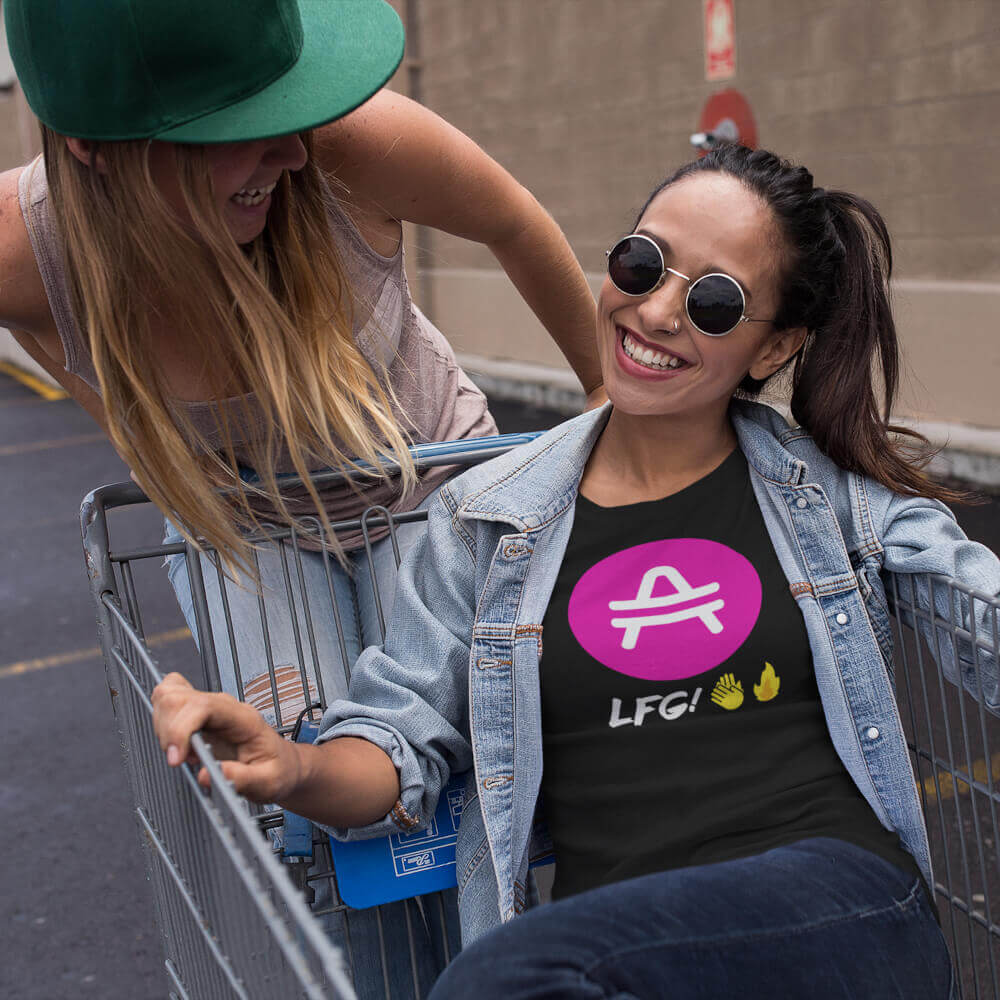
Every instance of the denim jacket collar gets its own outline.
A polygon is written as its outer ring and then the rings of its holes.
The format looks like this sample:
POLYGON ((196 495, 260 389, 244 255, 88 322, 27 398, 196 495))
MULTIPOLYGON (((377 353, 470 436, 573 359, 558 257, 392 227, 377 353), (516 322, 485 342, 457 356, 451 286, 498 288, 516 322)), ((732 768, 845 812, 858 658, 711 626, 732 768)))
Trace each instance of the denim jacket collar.
MULTIPOLYGON (((607 403, 564 424, 558 437, 548 434, 491 464, 491 482, 482 489, 465 497, 457 512, 462 518, 509 523, 522 532, 536 529, 559 515, 574 502, 585 465, 611 413, 611 404, 607 403)), ((792 455, 783 445, 804 433, 792 427, 771 407, 750 401, 734 400, 730 410, 731 420, 748 463, 764 480, 781 485, 797 485, 803 481, 807 471, 806 464, 792 455)))
POLYGON ((458 516, 469 519, 509 523, 522 532, 535 530, 561 514, 574 502, 587 460, 610 415, 611 407, 610 403, 587 412, 563 425, 558 434, 549 433, 491 463, 491 479, 485 487, 466 496, 458 508, 458 516))

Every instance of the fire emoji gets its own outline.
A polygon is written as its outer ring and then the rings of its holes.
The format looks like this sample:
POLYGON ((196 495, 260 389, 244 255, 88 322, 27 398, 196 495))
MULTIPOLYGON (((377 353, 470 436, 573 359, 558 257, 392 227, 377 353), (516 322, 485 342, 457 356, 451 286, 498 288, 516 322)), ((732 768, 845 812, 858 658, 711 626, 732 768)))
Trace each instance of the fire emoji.
POLYGON ((760 684, 753 684, 753 692, 758 701, 762 702, 771 700, 778 694, 780 686, 780 679, 776 674, 773 667, 770 663, 765 663, 765 667, 761 675, 760 684))

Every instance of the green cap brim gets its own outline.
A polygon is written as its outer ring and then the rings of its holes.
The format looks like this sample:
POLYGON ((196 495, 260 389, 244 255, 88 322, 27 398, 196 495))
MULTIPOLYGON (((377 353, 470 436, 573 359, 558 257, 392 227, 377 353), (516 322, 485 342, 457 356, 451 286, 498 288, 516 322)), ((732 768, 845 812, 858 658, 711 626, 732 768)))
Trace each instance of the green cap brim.
POLYGON ((299 58, 289 71, 268 86, 236 104, 156 134, 154 139, 183 143, 216 143, 246 141, 305 131, 350 113, 380 89, 390 78, 403 58, 404 30, 397 13, 383 0, 298 0, 305 42, 299 58))

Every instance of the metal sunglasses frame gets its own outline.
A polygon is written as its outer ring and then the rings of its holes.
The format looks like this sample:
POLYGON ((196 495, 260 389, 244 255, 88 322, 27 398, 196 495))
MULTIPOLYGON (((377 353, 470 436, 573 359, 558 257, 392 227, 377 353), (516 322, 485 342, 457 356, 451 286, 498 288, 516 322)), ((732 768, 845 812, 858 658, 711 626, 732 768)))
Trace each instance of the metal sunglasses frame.
POLYGON ((660 288, 666 279, 668 273, 682 278, 689 286, 685 301, 685 312, 689 321, 701 334, 712 337, 721 337, 729 335, 743 322, 773 322, 773 320, 753 318, 746 315, 746 297, 742 287, 736 279, 723 272, 713 272, 693 279, 679 271, 666 265, 661 248, 652 238, 639 233, 633 233, 621 238, 605 253, 610 265, 610 256, 621 243, 628 239, 636 239, 645 241, 655 250, 660 262, 661 274, 656 283, 648 290, 637 293, 631 293, 620 287, 615 281, 609 269, 609 277, 618 291, 630 297, 637 298, 651 294, 660 288), (698 283, 709 277, 720 277, 728 279, 738 291, 741 304, 741 314, 738 320, 728 329, 720 333, 712 333, 701 328, 692 317, 689 302, 691 294, 698 283))

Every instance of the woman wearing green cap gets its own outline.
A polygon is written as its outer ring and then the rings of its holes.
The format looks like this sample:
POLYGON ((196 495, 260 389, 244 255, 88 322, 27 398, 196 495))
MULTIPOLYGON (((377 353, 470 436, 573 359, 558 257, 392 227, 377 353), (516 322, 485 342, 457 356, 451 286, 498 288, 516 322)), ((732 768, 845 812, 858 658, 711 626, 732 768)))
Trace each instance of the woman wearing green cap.
MULTIPOLYGON (((534 198, 469 139, 415 103, 381 89, 401 60, 404 34, 398 16, 381 0, 7 0, 3 4, 9 46, 26 99, 42 123, 44 158, 0 176, 0 323, 100 421, 147 494, 170 516, 169 538, 202 538, 225 557, 232 575, 259 586, 225 585, 234 632, 212 621, 222 686, 240 694, 266 666, 257 588, 268 604, 267 638, 276 666, 297 662, 298 622, 280 598, 285 568, 280 548, 252 550, 245 537, 263 522, 295 522, 308 517, 324 528, 377 502, 403 512, 429 501, 443 474, 418 475, 406 455, 406 443, 480 436, 495 431, 484 398, 458 367, 449 344, 410 300, 402 265, 401 219, 486 243, 562 349, 588 391, 597 391, 601 375, 593 341, 594 301, 564 236, 534 198), (277 476, 350 466, 358 458, 377 469, 359 493, 341 485, 279 493, 277 476), (379 473, 386 453, 400 458, 400 474, 379 473)), ((336 696, 341 656, 330 603, 330 583, 320 555, 307 552, 300 583, 312 605, 313 659, 305 668, 329 701, 336 696)), ((170 578, 194 632, 190 587, 182 555, 169 559, 170 578)), ((206 572, 210 607, 220 609, 219 576, 206 572)), ((367 612, 362 606, 361 635, 348 636, 348 657, 363 644, 367 612)), ((334 572, 334 590, 352 587, 349 572, 334 572)), ((342 538, 345 563, 362 541, 342 538)), ((300 683, 286 710, 307 697, 300 683)))
MULTIPOLYGON (((263 523, 312 517, 325 528, 377 502, 404 511, 426 503, 445 473, 417 475, 404 452, 406 443, 483 436, 496 430, 483 397, 460 369, 445 338, 412 304, 403 271, 400 220, 434 227, 487 244, 566 355, 589 392, 599 387, 591 294, 563 234, 530 194, 470 140, 421 106, 381 88, 402 59, 404 30, 384 0, 142 0, 9 0, 3 4, 9 45, 27 100, 43 124, 44 159, 0 176, 0 322, 102 423, 138 482, 188 538, 202 538, 248 576, 282 573, 278 555, 252 552, 245 535, 263 523), (402 458, 400 475, 372 475, 361 495, 344 485, 279 492, 276 476, 366 461, 379 470, 385 453, 402 458)), ((264 670, 257 595, 229 587, 241 670, 264 670)), ((268 621, 277 664, 295 660, 293 622, 268 621)), ((331 615, 328 635, 317 635, 319 662, 332 666, 325 695, 341 670, 331 615)), ((237 691, 230 639, 222 627, 215 639, 223 686, 237 691)), ((169 567, 183 609, 194 625, 182 556, 169 567)), ((306 589, 329 590, 320 559, 306 571, 306 589)), ((210 601, 220 602, 215 572, 207 574, 210 601)), ((360 538, 341 539, 348 557, 360 538)))

